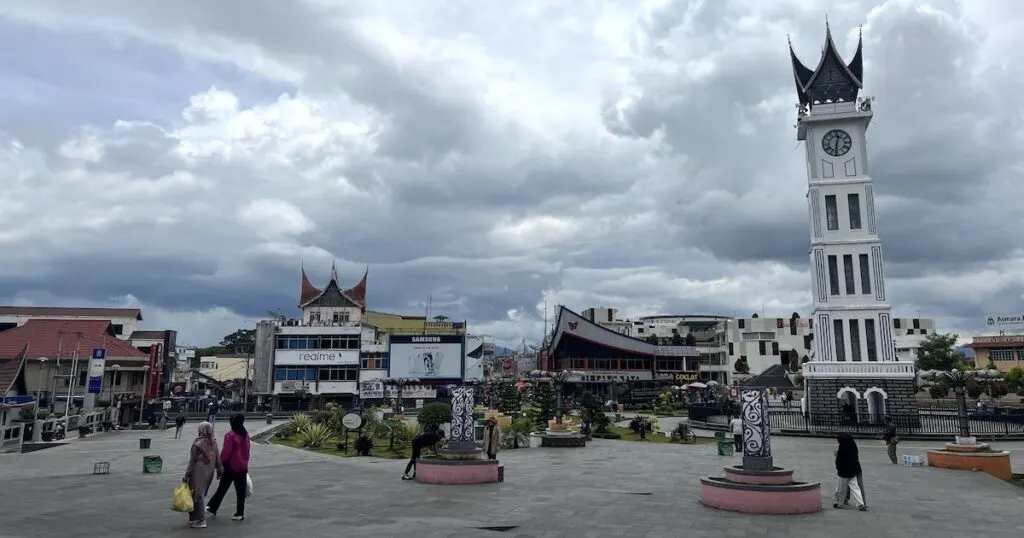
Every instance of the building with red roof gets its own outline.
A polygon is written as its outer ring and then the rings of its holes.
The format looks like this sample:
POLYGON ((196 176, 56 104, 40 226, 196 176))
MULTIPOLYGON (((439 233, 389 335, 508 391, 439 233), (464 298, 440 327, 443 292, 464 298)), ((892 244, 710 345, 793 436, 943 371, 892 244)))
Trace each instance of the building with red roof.
POLYGON ((6 398, 38 395, 43 406, 62 413, 69 394, 76 403, 83 401, 87 390, 88 362, 94 349, 101 348, 105 350, 106 360, 102 391, 98 399, 106 402, 112 398, 125 404, 141 402, 150 356, 117 336, 112 321, 80 319, 29 319, 19 326, 0 332, 0 385, 9 380, 6 398))

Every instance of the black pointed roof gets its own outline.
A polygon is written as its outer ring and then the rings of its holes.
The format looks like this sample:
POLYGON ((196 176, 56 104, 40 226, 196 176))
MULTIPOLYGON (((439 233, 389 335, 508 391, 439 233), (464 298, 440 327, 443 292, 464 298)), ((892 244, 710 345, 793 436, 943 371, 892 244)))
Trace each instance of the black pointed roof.
POLYGON ((826 24, 826 40, 821 57, 815 69, 811 69, 801 62, 790 43, 789 47, 795 82, 799 99, 802 105, 811 105, 829 102, 855 102, 859 91, 862 87, 863 68, 862 37, 858 40, 857 49, 851 61, 847 64, 839 54, 832 37, 830 29, 826 24))

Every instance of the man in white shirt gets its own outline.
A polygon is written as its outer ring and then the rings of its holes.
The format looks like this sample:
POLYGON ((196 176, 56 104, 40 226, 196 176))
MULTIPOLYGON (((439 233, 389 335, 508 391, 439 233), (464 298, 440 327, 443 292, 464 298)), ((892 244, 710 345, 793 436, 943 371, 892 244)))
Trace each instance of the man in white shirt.
POLYGON ((742 420, 736 415, 730 422, 730 427, 734 437, 734 447, 737 452, 742 451, 743 428, 742 420))

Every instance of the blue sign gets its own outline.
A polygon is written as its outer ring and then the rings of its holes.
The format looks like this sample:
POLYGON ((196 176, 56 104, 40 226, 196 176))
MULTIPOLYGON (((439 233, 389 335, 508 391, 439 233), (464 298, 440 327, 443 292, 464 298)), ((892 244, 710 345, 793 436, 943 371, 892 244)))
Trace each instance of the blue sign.
POLYGON ((87 392, 91 394, 97 394, 101 393, 102 387, 102 377, 90 377, 88 380, 87 392))
POLYGON ((94 348, 92 351, 92 358, 95 359, 105 359, 105 348, 94 348))
POLYGON ((88 366, 88 375, 87 392, 91 394, 100 394, 102 390, 102 385, 105 367, 105 348, 94 348, 92 351, 92 356, 88 366))

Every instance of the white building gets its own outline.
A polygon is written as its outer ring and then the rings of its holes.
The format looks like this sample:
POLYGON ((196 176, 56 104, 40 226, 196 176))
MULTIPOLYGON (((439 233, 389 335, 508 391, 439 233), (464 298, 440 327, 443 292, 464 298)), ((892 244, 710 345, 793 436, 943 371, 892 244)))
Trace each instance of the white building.
POLYGON ((127 340, 137 330, 142 318, 141 310, 129 308, 88 308, 66 307, 12 306, 0 306, 0 332, 12 328, 20 326, 30 319, 53 319, 110 321, 115 335, 119 338, 127 340))
POLYGON ((816 327, 814 360, 803 367, 812 416, 855 412, 877 422, 885 413, 917 414, 914 392, 914 365, 898 359, 892 331, 893 322, 884 281, 883 261, 865 133, 873 116, 870 99, 858 99, 863 77, 862 41, 849 63, 843 61, 828 29, 824 48, 814 70, 804 66, 790 47, 794 78, 800 102, 797 125, 797 139, 804 142, 807 169, 809 224, 813 306, 811 318, 816 327))

